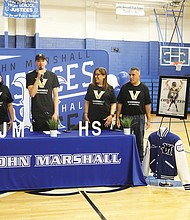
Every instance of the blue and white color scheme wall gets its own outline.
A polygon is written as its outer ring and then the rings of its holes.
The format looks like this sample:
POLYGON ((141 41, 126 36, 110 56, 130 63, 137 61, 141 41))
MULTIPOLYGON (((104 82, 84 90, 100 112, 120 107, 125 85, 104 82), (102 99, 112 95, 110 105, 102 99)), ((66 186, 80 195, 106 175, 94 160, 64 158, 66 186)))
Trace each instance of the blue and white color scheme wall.
POLYGON ((68 128, 78 123, 78 121, 82 119, 84 98, 88 86, 91 81, 94 69, 100 66, 105 67, 107 70, 109 66, 109 61, 107 52, 102 50, 73 50, 51 49, 0 49, 0 70, 3 76, 4 84, 9 87, 14 99, 13 105, 15 110, 16 120, 19 123, 23 121, 26 127, 30 127, 31 123, 30 104, 30 98, 26 86, 26 74, 36 68, 35 63, 35 57, 37 53, 45 53, 48 62, 47 69, 53 72, 55 72, 58 77, 60 85, 58 92, 59 92, 59 115, 63 117, 62 125, 68 128))

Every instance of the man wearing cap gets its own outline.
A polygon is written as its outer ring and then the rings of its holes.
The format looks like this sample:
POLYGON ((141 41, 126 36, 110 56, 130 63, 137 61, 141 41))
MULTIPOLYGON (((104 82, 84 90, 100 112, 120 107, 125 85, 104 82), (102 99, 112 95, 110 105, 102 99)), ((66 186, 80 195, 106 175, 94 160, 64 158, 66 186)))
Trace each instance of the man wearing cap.
POLYGON ((46 69, 47 61, 47 60, 44 54, 37 54, 35 60, 37 69, 31 72, 26 75, 26 86, 32 99, 31 109, 32 115, 32 120, 33 130, 36 131, 45 131, 49 130, 49 126, 48 126, 47 122, 49 119, 58 120, 58 91, 59 83, 56 74, 46 69))

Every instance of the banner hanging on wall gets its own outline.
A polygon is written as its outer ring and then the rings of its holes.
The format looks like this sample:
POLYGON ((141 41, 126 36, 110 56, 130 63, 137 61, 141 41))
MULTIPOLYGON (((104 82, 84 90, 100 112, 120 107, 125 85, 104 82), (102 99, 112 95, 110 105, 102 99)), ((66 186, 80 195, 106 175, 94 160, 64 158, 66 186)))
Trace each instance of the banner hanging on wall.
POLYGON ((145 14, 144 9, 144 5, 127 4, 122 4, 118 3, 117 5, 116 3, 116 14, 119 15, 125 15, 140 16, 144 16, 145 14))
POLYGON ((107 52, 102 50, 74 50, 52 49, 0 49, 0 71, 3 77, 4 84, 8 86, 14 99, 13 104, 15 112, 15 120, 19 125, 22 121, 26 127, 31 127, 31 106, 29 94, 26 85, 26 74, 36 68, 35 59, 36 54, 43 53, 47 59, 47 69, 53 72, 55 72, 58 78, 60 86, 58 90, 59 100, 59 114, 63 119, 60 125, 69 129, 78 124, 78 122, 82 120, 84 97, 88 87, 91 82, 93 74, 95 68, 101 66, 108 69, 109 65, 109 58, 107 52))
POLYGON ((15 18, 26 18, 31 19, 40 18, 40 0, 4 0, 3 11, 3 13, 2 13, 4 17, 15 18))

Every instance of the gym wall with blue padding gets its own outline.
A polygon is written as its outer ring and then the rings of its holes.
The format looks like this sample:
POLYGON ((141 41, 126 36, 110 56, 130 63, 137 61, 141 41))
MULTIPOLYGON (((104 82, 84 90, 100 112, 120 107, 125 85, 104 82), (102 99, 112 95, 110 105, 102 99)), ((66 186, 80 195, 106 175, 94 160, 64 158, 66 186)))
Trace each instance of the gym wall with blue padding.
MULTIPOLYGON (((103 40, 90 38, 82 39, 58 38, 49 38, 45 37, 41 38, 39 36, 39 48, 50 49, 75 49, 98 50, 104 50, 107 52, 109 59, 109 64, 108 69, 109 73, 116 75, 123 71, 129 73, 130 67, 135 66, 139 67, 141 70, 141 78, 143 82, 147 83, 151 92, 152 102, 152 111, 155 112, 157 104, 157 92, 159 77, 160 75, 179 76, 186 76, 190 75, 190 66, 188 65, 182 67, 181 71, 176 71, 175 66, 171 65, 160 65, 160 43, 157 41, 145 42, 113 40, 103 40)), ((12 48, 19 47, 19 45, 23 48, 31 48, 35 46, 35 40, 25 36, 25 38, 17 37, 9 37, 9 47, 12 48), (16 39, 18 41, 22 41, 22 43, 16 43, 16 39)), ((3 35, 0 38, 0 46, 3 47, 3 35)), ((184 44, 184 47, 190 48, 190 44, 184 44)), ((176 47, 180 46, 176 43, 177 44, 172 43, 172 46, 176 47)))

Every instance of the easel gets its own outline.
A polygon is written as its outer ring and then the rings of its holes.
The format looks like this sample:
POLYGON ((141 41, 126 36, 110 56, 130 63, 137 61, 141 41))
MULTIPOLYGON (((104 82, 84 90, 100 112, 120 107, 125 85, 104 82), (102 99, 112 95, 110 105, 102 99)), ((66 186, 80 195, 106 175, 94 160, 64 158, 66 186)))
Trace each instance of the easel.
MULTIPOLYGON (((183 120, 183 122, 186 134, 189 146, 190 148, 190 141, 189 134, 188 133, 186 124, 185 119, 181 119, 179 120, 183 120)), ((171 116, 169 120, 169 125, 168 129, 170 132, 171 122, 171 116)), ((164 117, 162 117, 159 128, 160 128, 163 122, 164 117)))

